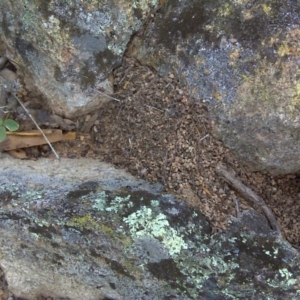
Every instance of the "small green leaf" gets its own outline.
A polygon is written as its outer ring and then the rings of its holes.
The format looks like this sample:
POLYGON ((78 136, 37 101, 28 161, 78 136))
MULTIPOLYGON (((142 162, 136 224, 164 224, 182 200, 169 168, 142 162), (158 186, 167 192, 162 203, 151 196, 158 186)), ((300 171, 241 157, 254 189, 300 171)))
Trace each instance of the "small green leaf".
POLYGON ((4 126, 0 126, 0 142, 2 142, 6 137, 6 130, 4 126))
POLYGON ((11 119, 6 119, 3 124, 9 131, 14 131, 18 130, 19 126, 19 124, 15 121, 11 119))
POLYGON ((0 126, 3 124, 3 120, 4 119, 0 118, 0 126))

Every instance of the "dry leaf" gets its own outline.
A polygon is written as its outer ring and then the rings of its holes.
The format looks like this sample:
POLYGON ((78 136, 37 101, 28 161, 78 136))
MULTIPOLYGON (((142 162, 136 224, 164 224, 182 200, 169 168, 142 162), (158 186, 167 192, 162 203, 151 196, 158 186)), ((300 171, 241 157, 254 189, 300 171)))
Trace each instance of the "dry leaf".
POLYGON ((9 150, 8 153, 10 155, 14 158, 19 159, 27 159, 28 157, 26 153, 23 149, 18 149, 14 150, 9 150))
POLYGON ((202 189, 205 193, 206 194, 210 196, 212 196, 211 192, 206 188, 204 184, 201 185, 202 189))

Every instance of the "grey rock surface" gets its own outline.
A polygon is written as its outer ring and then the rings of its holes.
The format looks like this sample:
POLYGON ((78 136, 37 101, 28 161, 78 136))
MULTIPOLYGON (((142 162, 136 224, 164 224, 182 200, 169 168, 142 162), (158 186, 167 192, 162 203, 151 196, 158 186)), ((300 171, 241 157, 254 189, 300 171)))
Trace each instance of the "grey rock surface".
POLYGON ((107 94, 111 94, 113 89, 112 84, 108 78, 113 68, 120 64, 121 60, 133 33, 139 30, 149 11, 157 5, 158 1, 133 1, 129 0, 111 1, 107 0, 101 1, 82 1, 78 0, 70 1, 59 0, 47 1, 27 1, 19 0, 15 1, 3 0, 0 4, 0 41, 4 41, 7 48, 6 55, 22 70, 26 70, 26 77, 31 77, 35 85, 46 99, 55 113, 71 118, 84 114, 95 109, 107 99, 97 93, 96 89, 104 89, 107 94))
POLYGON ((61 0, 43 1, 16 1, 2 0, 0 4, 0 42, 6 45, 5 55, 25 72, 24 82, 32 82, 45 98, 55 113, 70 118, 79 116, 94 110, 109 99, 96 92, 103 89, 108 95, 114 91, 110 77, 111 71, 120 64, 125 52, 157 70, 164 75, 170 72, 178 76, 182 84, 187 86, 191 95, 206 104, 213 118, 215 136, 236 153, 241 162, 247 165, 254 171, 267 171, 274 175, 294 173, 300 170, 299 135, 299 103, 300 99, 299 64, 300 11, 298 1, 285 0, 280 2, 259 0, 254 2, 246 0, 210 1, 205 0, 195 1, 182 0, 166 1, 151 0, 135 1, 126 0, 112 1, 65 1, 61 0))
POLYGON ((240 162, 248 165, 254 170, 267 171, 275 175, 280 175, 300 171, 300 145, 299 138, 300 128, 299 115, 300 91, 299 71, 300 51, 300 10, 298 1, 239 1, 175 0, 168 2, 147 29, 135 37, 130 47, 130 53, 144 64, 148 64, 163 74, 173 73, 179 77, 183 85, 188 87, 190 94, 207 105, 214 120, 214 134, 239 156, 240 162))
POLYGON ((17 93, 19 90, 21 86, 20 85, 17 81, 17 77, 15 73, 10 70, 5 68, 1 70, 1 67, 0 69, 0 118, 3 118, 5 114, 4 112, 7 111, 12 111, 17 105, 17 101, 14 97, 13 95, 17 93))
POLYGON ((176 299, 297 299, 300 295, 300 253, 274 234, 263 217, 254 211, 244 212, 239 219, 233 218, 231 228, 222 233, 212 234, 209 224, 204 216, 176 200, 171 194, 162 194, 162 186, 149 184, 107 164, 87 159, 63 159, 59 162, 47 159, 35 161, 16 161, 5 155, 1 158, 0 189, 0 266, 4 272, 9 288, 16 296, 32 300, 48 297, 56 299, 176 299))

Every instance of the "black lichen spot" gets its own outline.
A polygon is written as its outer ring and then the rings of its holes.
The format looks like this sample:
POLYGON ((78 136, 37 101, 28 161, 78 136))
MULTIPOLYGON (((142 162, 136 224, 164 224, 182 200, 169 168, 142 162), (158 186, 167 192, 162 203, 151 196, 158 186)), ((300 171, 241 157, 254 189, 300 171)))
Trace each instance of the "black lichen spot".
POLYGON ((21 243, 20 245, 21 249, 27 249, 29 247, 25 244, 21 243))
POLYGON ((134 16, 138 19, 142 19, 143 18, 143 14, 141 9, 133 9, 134 16))
POLYGON ((195 3, 190 3, 186 7, 177 1, 172 1, 169 13, 161 18, 158 23, 158 29, 157 36, 158 42, 163 44, 173 52, 175 52, 176 46, 179 40, 186 39, 190 37, 194 34, 206 34, 206 32, 203 28, 208 19, 209 15, 205 11, 203 1, 193 2, 195 3))
POLYGON ((61 266, 63 261, 65 260, 64 257, 56 253, 55 252, 52 256, 52 263, 57 265, 61 266))
POLYGON ((34 0, 35 6, 36 7, 38 8, 40 12, 43 16, 44 18, 48 19, 51 14, 51 11, 49 9, 49 5, 50 1, 38 0, 34 0))
POLYGON ((172 300, 178 298, 174 295, 168 295, 164 296, 163 300, 172 300))
POLYGON ((81 198, 82 197, 91 193, 92 192, 94 191, 90 189, 77 189, 79 190, 70 191, 67 195, 67 200, 75 202, 81 198))
POLYGON ((125 276, 131 278, 129 279, 135 280, 135 277, 130 274, 120 263, 114 260, 111 260, 107 258, 105 258, 105 260, 110 266, 112 270, 117 272, 117 273, 125 276))
POLYGON ((24 60, 29 61, 31 60, 29 59, 33 57, 37 58, 39 56, 37 51, 30 42, 27 41, 18 37, 17 37, 15 41, 15 47, 18 51, 24 60))
POLYGON ((194 230, 188 234, 187 232, 185 237, 193 238, 196 232, 198 236, 202 236, 201 243, 208 242, 212 230, 209 222, 206 216, 205 216, 199 212, 195 214, 194 210, 190 207, 184 202, 175 200, 167 195, 158 198, 160 207, 164 215, 166 215, 171 227, 175 228, 182 227, 186 227, 188 222, 195 225, 194 230))
POLYGON ((13 197, 12 193, 9 191, 1 191, 0 194, 0 202, 2 205, 6 205, 11 202, 11 201, 13 197))
POLYGON ((159 262, 149 263, 147 265, 148 270, 153 274, 153 276, 161 280, 165 280, 169 282, 173 282, 185 280, 186 276, 182 274, 180 270, 177 266, 173 259, 164 259, 159 262))
POLYGON ((28 228, 28 230, 29 232, 37 234, 49 239, 52 239, 52 235, 54 232, 54 234, 56 233, 56 229, 54 227, 50 226, 49 227, 43 226, 32 226, 28 228))
POLYGON ((94 232, 90 229, 82 228, 81 226, 74 224, 76 225, 68 225, 68 229, 72 230, 76 230, 78 232, 83 236, 87 236, 93 233, 94 232))
POLYGON ((9 27, 10 28, 8 21, 7 23, 7 17, 4 13, 3 16, 1 24, 2 25, 1 28, 4 33, 5 36, 7 37, 11 36, 10 35, 9 27))
POLYGON ((116 288, 116 287, 115 283, 110 282, 109 284, 112 289, 115 290, 116 288))
POLYGON ((51 246, 54 248, 60 248, 60 245, 58 243, 52 242, 51 241, 51 246))
POLYGON ((16 221, 19 223, 26 224, 30 224, 31 222, 30 220, 22 217, 15 213, 8 213, 2 216, 2 220, 5 219, 9 220, 16 221))
POLYGON ((103 256, 97 253, 95 249, 90 249, 90 255, 96 258, 102 258, 103 256))
POLYGON ((54 77, 56 80, 57 81, 63 83, 67 80, 66 79, 63 74, 61 70, 57 64, 54 68, 54 77))
POLYGON ((86 89, 90 87, 95 87, 96 77, 95 73, 94 73, 90 71, 88 66, 87 65, 83 67, 82 68, 79 75, 80 77, 81 87, 82 85, 83 89, 86 89))
POLYGON ((158 279, 166 281, 170 286, 171 288, 175 290, 176 289, 184 294, 189 296, 189 294, 186 287, 187 287, 186 279, 187 279, 186 275, 183 274, 177 266, 173 259, 164 259, 159 262, 152 263, 148 263, 146 266, 151 274, 158 279))
POLYGON ((94 248, 90 248, 90 255, 96 258, 102 258, 106 256, 107 256, 107 254, 111 252, 111 250, 109 246, 101 244, 103 245, 99 246, 98 246, 94 248))
POLYGON ((286 30, 292 23, 294 26, 299 25, 300 9, 296 1, 281 2, 279 1, 265 1, 265 3, 270 10, 267 14, 264 10, 261 1, 250 1, 247 10, 248 17, 245 17, 245 4, 237 5, 228 1, 211 0, 185 1, 174 0, 169 2, 166 13, 157 16, 152 34, 153 39, 174 53, 178 44, 184 45, 186 50, 192 53, 195 46, 195 41, 199 39, 201 46, 213 50, 219 47, 222 38, 233 36, 241 45, 244 48, 261 51, 262 56, 274 62, 274 51, 273 47, 266 52, 263 45, 269 45, 265 41, 270 39, 274 35, 278 37, 279 31, 282 39, 286 34, 286 30), (193 50, 188 48, 193 46, 193 50))
POLYGON ((118 56, 113 53, 113 52, 106 48, 104 51, 100 51, 94 55, 95 59, 95 64, 96 64, 99 71, 99 72, 106 73, 108 73, 107 74, 111 72, 111 68, 112 66, 116 66, 120 63, 121 59, 121 56, 118 56))
POLYGON ((237 234, 230 237, 215 246, 219 248, 219 252, 228 253, 224 259, 225 262, 236 263, 239 267, 234 270, 232 274, 235 274, 233 281, 238 284, 253 284, 261 289, 268 289, 270 280, 274 280, 280 269, 286 269, 291 273, 291 268, 287 262, 287 257, 282 247, 275 237, 258 236, 248 237, 247 239, 237 234), (263 280, 253 280, 253 278, 258 271, 263 280))
POLYGON ((88 181, 86 182, 85 182, 79 185, 78 188, 84 190, 89 190, 95 192, 96 192, 97 188, 98 188, 99 184, 100 183, 92 181, 88 181))

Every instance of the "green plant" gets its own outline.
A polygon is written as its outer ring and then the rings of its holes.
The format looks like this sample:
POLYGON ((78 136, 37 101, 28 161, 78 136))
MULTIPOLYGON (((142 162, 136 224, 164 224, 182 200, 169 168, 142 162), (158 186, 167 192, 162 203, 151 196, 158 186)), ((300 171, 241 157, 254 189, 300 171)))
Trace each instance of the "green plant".
POLYGON ((5 140, 7 134, 7 130, 11 131, 15 131, 18 130, 19 126, 19 124, 15 121, 11 119, 4 119, 0 118, 0 141, 1 143, 4 139, 5 140))

